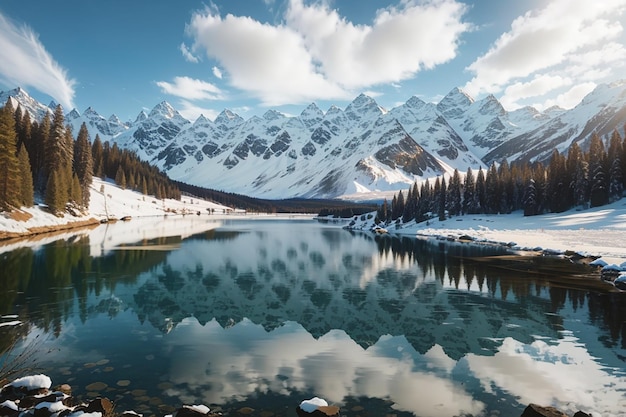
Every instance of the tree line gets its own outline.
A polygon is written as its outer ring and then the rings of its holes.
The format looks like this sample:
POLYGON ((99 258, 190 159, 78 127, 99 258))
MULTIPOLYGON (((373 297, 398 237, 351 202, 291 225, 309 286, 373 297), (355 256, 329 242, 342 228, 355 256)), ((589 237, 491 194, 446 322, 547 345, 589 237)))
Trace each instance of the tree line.
POLYGON ((156 197, 180 199, 180 191, 163 172, 143 161, 132 151, 119 149, 116 144, 103 143, 97 134, 92 145, 86 125, 82 124, 75 139, 70 125, 66 123, 61 105, 57 105, 52 114, 48 114, 39 122, 32 119, 28 111, 22 111, 21 107, 13 108, 10 98, 0 110, 0 211, 9 211, 21 207, 34 206, 36 196, 47 205, 49 211, 58 216, 67 211, 75 214, 84 213, 89 206, 90 188, 94 175, 115 180, 120 187, 133 189, 156 197))
POLYGON ((382 222, 407 221, 422 222, 436 217, 443 220, 451 216, 466 214, 499 214, 522 210, 526 217, 550 212, 559 213, 575 207, 587 208, 600 206, 622 199, 626 186, 626 138, 622 138, 615 129, 609 138, 601 139, 595 132, 590 138, 588 150, 584 152, 578 143, 572 143, 566 155, 554 150, 547 164, 540 162, 519 162, 509 164, 506 159, 499 164, 492 163, 487 170, 479 169, 476 174, 470 167, 463 178, 456 168, 450 178, 438 177, 433 182, 426 180, 420 186, 416 181, 405 194, 401 191, 394 195, 390 203, 386 199, 377 211, 377 219, 382 222))
POLYGON ((176 186, 184 193, 205 199, 230 207, 236 207, 254 213, 307 213, 312 214, 316 213, 321 216, 327 216, 350 217, 356 214, 360 214, 375 211, 377 207, 376 204, 361 204, 338 200, 293 198, 289 199, 276 199, 276 200, 257 198, 234 193, 205 188, 184 183, 183 182, 173 181, 176 186))

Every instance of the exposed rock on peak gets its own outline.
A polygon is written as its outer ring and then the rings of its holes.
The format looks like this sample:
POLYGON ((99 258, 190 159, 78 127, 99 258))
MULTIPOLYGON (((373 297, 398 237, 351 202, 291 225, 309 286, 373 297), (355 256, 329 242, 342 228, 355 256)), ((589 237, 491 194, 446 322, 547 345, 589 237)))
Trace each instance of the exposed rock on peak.
POLYGON ((474 101, 470 96, 459 88, 455 87, 437 104, 437 108, 446 118, 458 118, 462 116, 465 111, 469 108, 474 101))

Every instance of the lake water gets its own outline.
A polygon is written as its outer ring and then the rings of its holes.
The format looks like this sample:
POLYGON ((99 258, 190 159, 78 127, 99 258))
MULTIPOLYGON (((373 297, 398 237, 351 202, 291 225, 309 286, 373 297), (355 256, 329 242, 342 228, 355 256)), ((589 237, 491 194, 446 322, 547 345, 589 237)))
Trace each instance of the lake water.
POLYGON ((102 394, 115 401, 118 413, 130 408, 145 415, 163 416, 183 404, 205 404, 236 416, 241 407, 251 407, 258 416, 295 416, 295 408, 302 400, 317 396, 341 407, 343 416, 519 416, 529 402, 552 405, 572 413, 579 409, 626 416, 626 294, 604 292, 603 287, 586 279, 563 279, 565 261, 541 266, 505 261, 494 263, 483 257, 506 254, 504 249, 353 233, 308 219, 211 220, 201 219, 135 220, 0 249, 0 348, 19 340, 11 354, 35 352, 37 370, 51 376, 54 385, 69 383, 75 396, 85 400, 102 394), (2 325, 20 319, 21 326, 2 325))

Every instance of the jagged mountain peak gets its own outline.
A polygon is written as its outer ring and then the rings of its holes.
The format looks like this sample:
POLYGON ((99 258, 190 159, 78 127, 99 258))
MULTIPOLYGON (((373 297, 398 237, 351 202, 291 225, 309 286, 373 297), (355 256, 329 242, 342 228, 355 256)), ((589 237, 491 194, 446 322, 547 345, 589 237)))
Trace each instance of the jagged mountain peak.
POLYGON ((471 106, 474 101, 475 100, 458 87, 454 87, 437 105, 437 109, 447 117, 455 118, 459 117, 471 106))
POLYGON ((169 119, 174 118, 182 117, 179 112, 172 107, 167 101, 162 101, 153 108, 148 115, 151 119, 159 116, 164 117, 169 119))
POLYGON ((122 125, 123 123, 119 118, 117 115, 113 114, 108 118, 108 121, 109 123, 118 124, 122 125))
POLYGON ((383 115, 387 112, 371 97, 362 93, 354 99, 346 108, 344 112, 348 119, 354 121, 360 121, 364 119, 368 121, 373 121, 378 117, 383 115))
POLYGON ((78 118, 81 116, 77 109, 75 108, 74 108, 64 117, 69 120, 73 120, 78 118))
POLYGON ((371 97, 361 92, 346 108, 346 113, 352 110, 363 109, 367 109, 369 110, 374 109, 378 109, 381 113, 385 112, 383 108, 379 106, 377 102, 371 97))
POLYGON ((268 121, 280 120, 286 117, 284 114, 276 110, 269 110, 264 113, 263 118, 264 119, 268 121))
POLYGON ((9 99, 14 109, 16 109, 19 105, 23 111, 27 111, 34 120, 41 121, 46 114, 52 114, 53 110, 43 104, 32 97, 21 87, 16 88, 5 92, 0 92, 0 106, 3 106, 9 99))
POLYGON ((324 115, 323 111, 314 103, 310 103, 301 113, 299 117, 309 119, 322 118, 324 115))
POLYGON ((143 110, 141 110, 137 116, 134 122, 134 124, 137 124, 142 122, 148 118, 148 114, 143 110))
POLYGON ((19 98, 25 99, 32 100, 32 98, 25 90, 20 87, 17 87, 17 88, 10 90, 6 92, 6 96, 13 97, 17 99, 21 99, 19 98))
POLYGON ((476 102, 474 102, 480 106, 479 112, 484 115, 489 114, 493 114, 501 116, 507 113, 503 106, 499 101, 493 94, 489 94, 484 98, 476 102))
POLYGON ((225 125, 232 126, 240 124, 244 122, 243 118, 229 109, 224 109, 216 118, 214 122, 217 125, 225 125))
POLYGON ((83 115, 83 116, 98 117, 102 117, 97 111, 90 106, 88 108, 84 110, 83 115))
POLYGON ((416 96, 412 96, 409 100, 406 101, 405 105, 412 108, 416 108, 416 109, 420 108, 426 104, 426 102, 416 96))
POLYGON ((300 121, 308 128, 312 129, 319 123, 321 122, 324 117, 324 113, 322 111, 315 103, 311 103, 302 111, 299 117, 300 121))
POLYGON ((200 114, 200 115, 195 121, 193 124, 194 126, 207 125, 211 123, 211 121, 202 114, 200 114))
POLYGON ((335 105, 331 105, 327 111, 326 114, 327 115, 330 113, 343 113, 343 110, 337 106, 335 105))

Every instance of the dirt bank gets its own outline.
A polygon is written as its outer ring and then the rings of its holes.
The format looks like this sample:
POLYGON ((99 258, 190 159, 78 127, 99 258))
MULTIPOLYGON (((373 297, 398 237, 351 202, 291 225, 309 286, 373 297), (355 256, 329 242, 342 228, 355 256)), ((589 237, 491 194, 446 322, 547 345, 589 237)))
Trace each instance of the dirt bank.
POLYGON ((28 228, 27 231, 15 232, 0 230, 0 240, 1 244, 10 243, 15 240, 28 237, 29 238, 35 237, 40 235, 44 235, 48 236, 55 233, 63 233, 70 229, 89 228, 93 228, 100 224, 100 220, 93 218, 89 218, 89 219, 64 223, 65 224, 58 224, 28 228))

